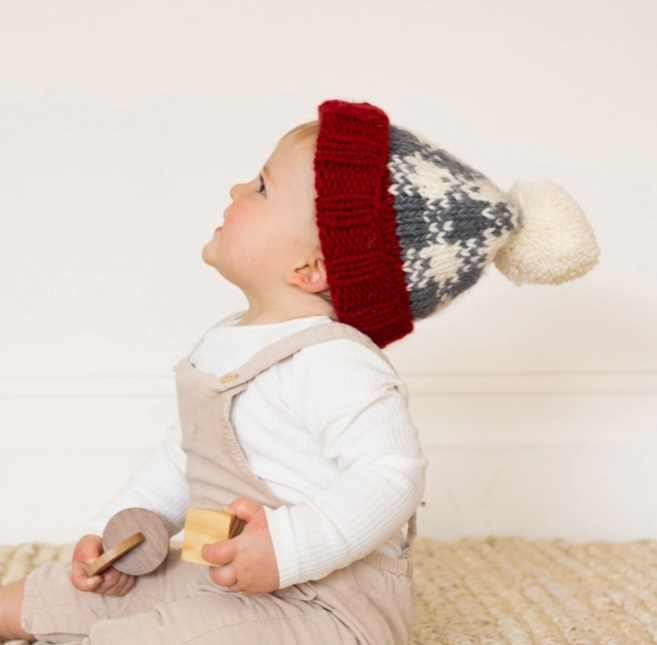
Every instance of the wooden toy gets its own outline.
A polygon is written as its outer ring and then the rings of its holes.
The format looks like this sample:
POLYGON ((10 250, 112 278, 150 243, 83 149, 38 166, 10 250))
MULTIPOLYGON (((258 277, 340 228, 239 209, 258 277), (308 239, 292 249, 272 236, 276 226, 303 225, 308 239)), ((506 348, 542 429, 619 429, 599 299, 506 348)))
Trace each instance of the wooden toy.
POLYGON ((229 539, 239 535, 245 525, 244 521, 240 520, 235 516, 227 512, 210 509, 190 508, 187 512, 181 558, 183 561, 214 566, 219 566, 205 560, 201 554, 202 547, 207 544, 211 544, 221 540, 229 539))
POLYGON ((87 566, 86 572, 89 577, 100 573, 111 566, 124 573, 137 576, 152 572, 163 562, 169 552, 169 537, 167 528, 161 518, 151 511, 141 508, 128 508, 114 515, 108 523, 103 534, 103 554, 87 566))

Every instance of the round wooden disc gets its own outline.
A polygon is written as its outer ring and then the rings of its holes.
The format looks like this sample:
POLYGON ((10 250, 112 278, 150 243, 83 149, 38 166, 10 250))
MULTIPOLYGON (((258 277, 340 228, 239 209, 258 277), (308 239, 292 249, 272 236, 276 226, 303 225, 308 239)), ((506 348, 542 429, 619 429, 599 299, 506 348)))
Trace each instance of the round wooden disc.
POLYGON ((143 575, 154 571, 165 559, 169 550, 169 536, 166 526, 159 516, 151 511, 141 508, 128 508, 114 515, 108 523, 103 534, 103 547, 106 552, 111 549, 120 542, 139 532, 143 533, 145 540, 115 562, 113 566, 121 572, 132 575, 143 575))

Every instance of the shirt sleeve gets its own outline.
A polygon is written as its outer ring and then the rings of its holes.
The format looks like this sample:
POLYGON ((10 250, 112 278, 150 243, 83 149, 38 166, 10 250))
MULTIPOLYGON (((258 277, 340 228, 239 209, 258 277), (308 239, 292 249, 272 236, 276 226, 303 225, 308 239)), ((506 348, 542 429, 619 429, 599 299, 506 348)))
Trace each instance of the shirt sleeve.
POLYGON ((182 432, 179 420, 169 430, 166 438, 134 474, 128 483, 119 493, 84 529, 84 534, 95 534, 101 536, 107 524, 113 515, 129 507, 139 507, 148 509, 158 514, 166 524, 170 536, 175 535, 184 525, 186 511, 189 505, 189 486, 185 476, 187 457, 182 448, 182 432))
POLYGON ((296 406, 310 432, 321 445, 325 454, 339 469, 339 475, 327 486, 302 503, 266 511, 279 571, 281 587, 312 579, 318 579, 364 556, 384 543, 401 529, 420 503, 424 488, 424 474, 427 463, 408 410, 406 388, 393 369, 381 356, 356 341, 341 339, 321 343, 302 350, 293 357, 291 372, 295 395, 290 404, 296 406))

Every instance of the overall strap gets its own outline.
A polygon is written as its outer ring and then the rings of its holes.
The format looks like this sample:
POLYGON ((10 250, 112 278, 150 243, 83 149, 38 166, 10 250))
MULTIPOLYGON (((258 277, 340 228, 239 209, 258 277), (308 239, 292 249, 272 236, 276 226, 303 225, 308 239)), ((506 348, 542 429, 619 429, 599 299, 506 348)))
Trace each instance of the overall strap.
POLYGON ((212 389, 221 392, 246 383, 260 373, 277 363, 304 348, 322 342, 339 339, 349 339, 363 344, 377 353, 392 366, 390 361, 369 337, 352 327, 341 323, 324 323, 299 331, 268 346, 258 352, 246 363, 242 367, 219 378, 219 383, 212 389))

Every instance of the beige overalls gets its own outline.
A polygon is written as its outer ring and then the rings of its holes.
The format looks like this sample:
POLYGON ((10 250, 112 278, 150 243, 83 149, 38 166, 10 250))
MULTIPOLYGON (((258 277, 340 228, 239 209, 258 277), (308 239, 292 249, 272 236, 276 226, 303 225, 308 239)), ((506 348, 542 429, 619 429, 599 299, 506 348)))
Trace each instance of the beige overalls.
MULTIPOLYGON (((27 576, 22 614, 22 628, 44 641, 90 645, 220 645, 337 644, 406 645, 410 639, 415 601, 410 552, 415 533, 415 514, 409 519, 407 543, 400 560, 375 552, 319 580, 300 583, 265 594, 248 596, 230 591, 211 582, 208 566, 180 561, 180 549, 172 550, 160 569, 139 578, 133 590, 123 597, 110 597, 76 590, 69 581, 71 566, 60 563, 47 565, 27 576)), ((184 449, 188 456, 187 477, 190 486, 191 506, 220 509, 242 495, 262 505, 276 508, 284 504, 251 470, 237 440, 230 418, 232 400, 262 371, 309 345, 339 338, 349 338, 366 345, 385 357, 369 338, 352 328, 338 323, 327 323, 298 332, 261 350, 242 367, 221 377, 194 369, 189 359, 201 342, 176 366, 176 381, 184 449)))

